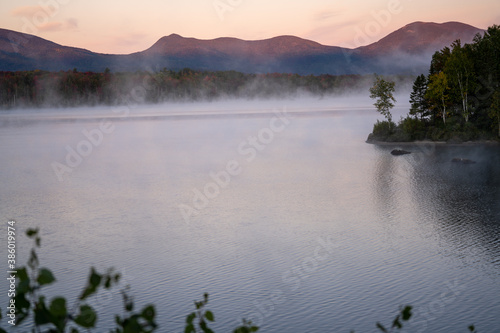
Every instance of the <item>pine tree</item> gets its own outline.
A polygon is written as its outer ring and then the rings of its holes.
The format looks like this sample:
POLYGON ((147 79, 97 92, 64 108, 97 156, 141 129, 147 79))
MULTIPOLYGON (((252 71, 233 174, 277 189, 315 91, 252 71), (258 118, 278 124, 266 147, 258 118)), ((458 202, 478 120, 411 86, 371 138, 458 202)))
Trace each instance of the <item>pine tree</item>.
POLYGON ((427 89, 427 81, 426 77, 422 74, 422 75, 418 76, 414 82, 413 86, 413 90, 410 96, 410 104, 411 102, 410 114, 416 117, 419 116, 421 120, 429 114, 428 109, 428 104, 425 96, 427 89))

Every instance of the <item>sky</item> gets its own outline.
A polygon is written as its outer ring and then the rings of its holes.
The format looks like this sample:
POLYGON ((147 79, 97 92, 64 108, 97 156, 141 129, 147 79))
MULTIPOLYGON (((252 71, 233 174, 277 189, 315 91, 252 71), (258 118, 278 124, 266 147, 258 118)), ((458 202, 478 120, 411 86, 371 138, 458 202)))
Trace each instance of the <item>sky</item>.
POLYGON ((375 42, 395 30, 416 21, 441 23, 451 21, 458 21, 484 29, 494 24, 500 25, 500 0, 339 0, 335 1, 319 0, 188 0, 179 1, 165 0, 120 1, 110 0, 0 0, 0 28, 29 33, 63 45, 83 48, 100 53, 126 54, 147 49, 160 38, 175 33, 188 38, 211 39, 219 37, 233 37, 249 40, 257 40, 283 35, 293 35, 328 45, 353 48, 375 42))

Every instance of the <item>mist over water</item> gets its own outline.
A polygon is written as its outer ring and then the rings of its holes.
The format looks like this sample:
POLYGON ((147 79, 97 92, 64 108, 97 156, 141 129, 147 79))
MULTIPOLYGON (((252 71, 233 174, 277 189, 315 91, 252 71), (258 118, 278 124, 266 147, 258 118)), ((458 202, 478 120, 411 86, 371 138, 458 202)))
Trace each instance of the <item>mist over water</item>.
MULTIPOLYGON (((330 98, 306 98, 271 100, 248 100, 86 108, 15 110, 0 114, 0 151, 2 158, 0 200, 3 219, 16 219, 19 230, 41 227, 42 245, 39 255, 42 266, 52 269, 58 281, 47 289, 48 295, 63 295, 73 300, 83 287, 90 265, 102 271, 113 265, 130 285, 138 309, 147 303, 156 304, 160 331, 181 332, 187 315, 204 292, 210 293, 209 309, 215 313, 214 331, 223 332, 235 328, 241 318, 252 319, 265 332, 295 331, 300 332, 374 332, 377 320, 389 325, 400 305, 411 304, 415 314, 409 323, 410 332, 460 332, 473 322, 481 332, 493 332, 499 327, 500 297, 500 186, 498 146, 404 146, 413 154, 393 157, 389 152, 398 145, 378 146, 364 143, 376 120, 380 118, 367 95, 330 98), (467 165, 452 163, 453 157, 472 159, 478 163, 467 165)), ((121 297, 116 289, 90 300, 99 315, 99 330, 106 331, 121 310, 121 297)), ((393 115, 394 121, 408 112, 408 93, 400 94, 393 115)), ((19 262, 25 264, 31 243, 21 236, 19 262)), ((0 294, 6 294, 7 283, 1 282, 0 294)))

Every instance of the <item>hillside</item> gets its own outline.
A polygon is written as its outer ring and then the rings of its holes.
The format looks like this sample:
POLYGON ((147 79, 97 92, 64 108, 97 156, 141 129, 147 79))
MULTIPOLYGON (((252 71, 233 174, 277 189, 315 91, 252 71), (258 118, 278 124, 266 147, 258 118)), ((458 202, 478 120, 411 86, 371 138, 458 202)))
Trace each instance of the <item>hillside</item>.
POLYGON ((463 23, 451 22, 440 24, 434 23, 414 22, 403 27, 374 43, 354 49, 323 45, 316 42, 293 36, 280 36, 268 39, 251 41, 224 37, 211 40, 204 40, 183 37, 175 34, 163 37, 146 50, 126 55, 112 55, 95 53, 88 50, 60 45, 38 37, 0 28, 0 70, 7 71, 40 69, 53 71, 77 68, 81 71, 103 71, 107 67, 113 71, 158 70, 163 68, 180 69, 187 67, 200 70, 233 70, 249 73, 281 72, 303 74, 361 74, 377 72, 383 74, 411 73, 417 74, 425 70, 433 53, 457 39, 467 42, 471 41, 474 35, 482 30, 463 23))

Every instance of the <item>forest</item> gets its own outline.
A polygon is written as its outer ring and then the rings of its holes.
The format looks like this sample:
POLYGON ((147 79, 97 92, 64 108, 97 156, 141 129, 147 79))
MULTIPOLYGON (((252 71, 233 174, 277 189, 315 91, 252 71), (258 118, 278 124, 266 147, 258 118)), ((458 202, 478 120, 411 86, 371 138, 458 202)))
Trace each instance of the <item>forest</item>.
MULTIPOLYGON (((213 72, 193 70, 188 68, 176 71, 165 68, 157 72, 121 72, 113 73, 107 70, 103 73, 87 72, 80 72, 76 69, 68 71, 52 72, 38 70, 11 72, 0 72, 0 109, 6 109, 28 107, 62 107, 104 105, 118 105, 180 101, 210 100, 226 98, 269 98, 273 97, 284 98, 304 93, 319 96, 342 93, 365 89, 371 83, 372 75, 312 75, 302 76, 297 74, 281 73, 249 74, 233 71, 221 71, 213 72)), ((395 81, 411 84, 413 77, 408 75, 391 76, 395 81)))
POLYGON ((498 139, 500 135, 500 27, 496 25, 488 28, 483 35, 477 34, 472 43, 463 45, 459 39, 433 55, 428 75, 421 74, 415 79, 410 97, 411 108, 406 118, 402 118, 397 125, 393 123, 390 114, 386 115, 387 121, 380 121, 375 124, 369 141, 379 141, 402 142, 420 140, 444 141, 454 143, 469 141, 498 139))

